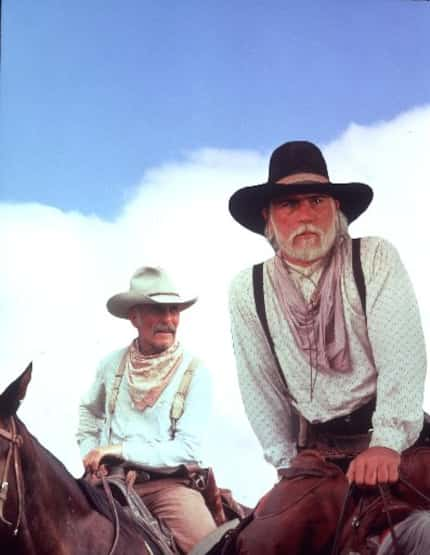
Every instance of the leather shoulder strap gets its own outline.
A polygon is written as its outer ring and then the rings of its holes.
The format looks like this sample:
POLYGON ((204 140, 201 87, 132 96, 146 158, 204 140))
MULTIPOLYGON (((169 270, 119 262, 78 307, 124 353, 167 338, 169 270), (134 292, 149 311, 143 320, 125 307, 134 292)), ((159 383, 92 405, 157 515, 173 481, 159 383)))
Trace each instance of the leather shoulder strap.
POLYGON ((266 313, 264 296, 263 273, 263 263, 261 263, 253 266, 253 291, 257 314, 266 337, 273 355, 276 366, 280 377, 286 389, 286 394, 289 399, 295 401, 295 399, 290 392, 283 372, 275 350, 274 344, 268 325, 266 313))
POLYGON ((183 414, 185 406, 185 402, 193 376, 196 369, 200 362, 198 358, 193 358, 188 367, 184 373, 177 391, 173 399, 170 411, 170 421, 171 419, 170 433, 172 440, 175 436, 176 432, 177 423, 183 414))
MULTIPOLYGON (((172 439, 175 437, 177 421, 181 418, 184 411, 185 402, 194 372, 200 362, 198 358, 193 358, 191 361, 182 378, 180 384, 172 402, 170 413, 170 417, 171 423, 170 432, 172 439)), ((111 416, 114 413, 119 392, 121 382, 124 374, 126 357, 128 352, 127 349, 122 358, 115 376, 111 396, 109 403, 109 410, 111 416)))
POLYGON ((366 287, 361 261, 360 250, 361 242, 360 238, 352 238, 352 263, 353 273, 357 288, 359 294, 362 307, 365 317, 367 316, 366 311, 366 287))
POLYGON ((125 365, 128 349, 126 349, 121 359, 120 364, 116 372, 112 389, 111 396, 109 402, 109 412, 112 417, 115 410, 121 382, 124 374, 125 369, 125 365))

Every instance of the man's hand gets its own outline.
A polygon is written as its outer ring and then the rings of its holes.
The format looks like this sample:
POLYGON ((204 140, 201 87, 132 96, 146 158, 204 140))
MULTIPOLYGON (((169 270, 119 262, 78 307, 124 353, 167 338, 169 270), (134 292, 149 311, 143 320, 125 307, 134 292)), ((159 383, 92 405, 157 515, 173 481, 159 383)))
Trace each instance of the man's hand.
POLYGON ((84 457, 83 462, 86 471, 92 473, 96 473, 100 466, 100 462, 102 458, 106 455, 113 455, 118 457, 122 457, 122 445, 109 445, 108 446, 96 448, 92 450, 84 457))
POLYGON ((399 453, 389 448, 376 446, 369 448, 361 453, 354 459, 350 463, 346 476, 350 484, 353 482, 358 485, 372 486, 382 483, 392 483, 398 481, 399 477, 399 467, 401 458, 399 453))

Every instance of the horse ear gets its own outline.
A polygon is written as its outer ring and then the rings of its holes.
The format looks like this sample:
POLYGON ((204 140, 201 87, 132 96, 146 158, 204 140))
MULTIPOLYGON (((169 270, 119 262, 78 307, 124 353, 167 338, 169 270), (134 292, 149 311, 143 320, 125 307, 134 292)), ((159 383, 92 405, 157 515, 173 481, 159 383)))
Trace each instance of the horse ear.
POLYGON ((24 399, 28 385, 31 379, 32 367, 32 362, 30 362, 27 367, 21 375, 8 386, 0 396, 0 416, 6 417, 14 415, 18 408, 21 400, 24 399))
POLYGON ((19 401, 23 400, 26 394, 27 389, 29 382, 30 384, 32 373, 32 360, 28 365, 25 370, 18 379, 19 380, 18 391, 18 397, 19 401))

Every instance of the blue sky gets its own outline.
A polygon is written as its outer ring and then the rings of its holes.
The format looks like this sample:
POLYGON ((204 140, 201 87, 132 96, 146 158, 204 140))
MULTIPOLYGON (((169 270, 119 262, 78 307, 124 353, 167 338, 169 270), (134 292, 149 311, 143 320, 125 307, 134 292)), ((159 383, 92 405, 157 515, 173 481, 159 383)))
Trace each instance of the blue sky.
POLYGON ((167 162, 181 160, 188 152, 204 147, 268 151, 285 140, 302 137, 326 144, 353 122, 364 125, 391 118, 407 109, 425 104, 430 100, 430 79, 428 61, 428 30, 430 26, 430 3, 425 1, 389 0, 350 2, 333 1, 197 1, 173 2, 129 0, 120 3, 109 0, 62 2, 56 0, 3 2, 3 23, 1 88, 2 146, 2 176, 0 201, 19 202, 36 201, 64 209, 114 218, 146 170, 167 162))
MULTIPOLYGON (((215 407, 209 457, 221 485, 232 488, 240 500, 251 505, 274 483, 274 470, 266 464, 245 415, 239 393, 229 330, 227 295, 230 279, 242 269, 273 254, 265 241, 237 225, 227 213, 227 199, 236 188, 261 181, 267 176, 268 155, 278 144, 298 137, 313 140, 322 146, 334 181, 364 181, 376 191, 371 207, 352 225, 352 235, 380 235, 397 246, 415 286, 427 341, 430 328, 429 260, 423 256, 422 238, 428 236, 430 112, 430 73, 427 53, 430 24, 430 1, 399 0, 228 2, 101 1, 3 0, 2 27, 0 189, 0 313, 1 391, 33 359, 33 379, 20 414, 36 436, 77 476, 83 471, 75 440, 78 400, 93 378, 97 363, 106 353, 129 343, 134 332, 129 323, 109 316, 104 304, 112 294, 126 290, 133 270, 147 263, 168 267, 185 294, 199 295, 199 302, 184 316, 179 330, 185 345, 206 362, 214 375, 215 407)), ((425 408, 430 408, 430 383, 428 379, 425 408)))

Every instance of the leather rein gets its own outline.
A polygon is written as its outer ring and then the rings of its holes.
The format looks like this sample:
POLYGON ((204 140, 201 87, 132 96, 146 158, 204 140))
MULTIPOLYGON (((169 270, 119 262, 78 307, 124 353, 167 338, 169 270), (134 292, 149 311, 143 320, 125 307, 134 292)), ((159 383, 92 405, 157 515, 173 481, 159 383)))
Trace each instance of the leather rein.
MULTIPOLYGON (((399 544, 399 540, 395 531, 395 526, 392 521, 387 499, 387 491, 390 487, 386 484, 378 484, 377 488, 382 501, 387 520, 388 528, 392 538, 393 547, 395 555, 402 555, 402 551, 399 544)), ((351 484, 347 491, 341 512, 338 522, 333 545, 331 555, 339 555, 339 544, 342 526, 345 521, 346 511, 353 489, 356 487, 355 484, 351 484)), ((403 476, 399 475, 399 482, 415 493, 419 497, 428 504, 430 504, 430 498, 418 489, 403 476)), ((360 526, 360 517, 354 517, 350 525, 354 528, 360 526)))
POLYGON ((0 437, 5 439, 9 442, 9 446, 1 479, 0 492, 0 521, 9 527, 13 527, 13 535, 17 536, 21 522, 23 511, 23 484, 21 464, 19 449, 23 443, 22 435, 17 434, 15 418, 10 416, 10 431, 0 427, 0 437), (15 479, 17 494, 17 499, 18 507, 15 525, 4 517, 4 509, 7 499, 9 488, 8 476, 9 474, 9 469, 12 464, 15 475, 15 479))

